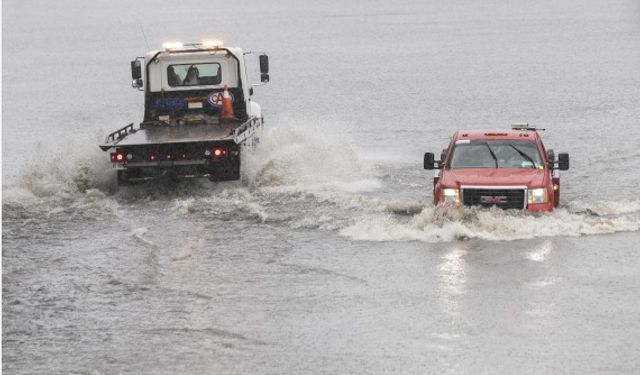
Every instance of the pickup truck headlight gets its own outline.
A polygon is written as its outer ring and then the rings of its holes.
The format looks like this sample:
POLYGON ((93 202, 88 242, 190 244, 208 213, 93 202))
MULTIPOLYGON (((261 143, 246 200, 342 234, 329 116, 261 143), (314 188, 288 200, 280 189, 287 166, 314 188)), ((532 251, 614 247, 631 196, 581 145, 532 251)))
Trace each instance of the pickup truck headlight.
POLYGON ((548 202, 548 198, 547 189, 545 188, 535 188, 537 189, 532 189, 528 190, 528 204, 541 204, 546 203, 548 202))
POLYGON ((445 188, 441 190, 440 202, 444 204, 460 204, 461 201, 460 196, 460 189, 450 188, 445 188))

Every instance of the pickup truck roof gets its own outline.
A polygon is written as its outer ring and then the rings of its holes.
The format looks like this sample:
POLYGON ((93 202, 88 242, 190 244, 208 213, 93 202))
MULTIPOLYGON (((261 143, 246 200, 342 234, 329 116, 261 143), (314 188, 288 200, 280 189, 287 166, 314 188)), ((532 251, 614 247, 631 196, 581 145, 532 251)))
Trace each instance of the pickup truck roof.
POLYGON ((540 137, 536 131, 526 130, 496 129, 470 129, 466 130, 458 130, 454 136, 454 140, 483 140, 487 139, 506 140, 520 140, 528 138, 536 140, 540 137))

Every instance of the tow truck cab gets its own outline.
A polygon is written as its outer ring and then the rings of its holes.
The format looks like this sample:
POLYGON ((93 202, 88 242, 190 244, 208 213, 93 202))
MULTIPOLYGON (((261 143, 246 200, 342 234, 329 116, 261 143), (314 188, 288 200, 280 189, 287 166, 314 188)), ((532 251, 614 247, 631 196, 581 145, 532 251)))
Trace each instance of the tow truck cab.
POLYGON ((445 204, 488 207, 495 206, 505 209, 519 209, 531 211, 551 211, 559 205, 560 189, 560 170, 569 170, 569 155, 561 152, 556 160, 553 150, 546 150, 536 128, 531 127, 527 124, 514 124, 511 130, 458 130, 451 139, 449 146, 441 152, 440 159, 436 161, 433 153, 424 153, 424 169, 436 170, 433 182, 433 201, 436 206, 445 204))
MULTIPOLYGON (((234 111, 240 121, 252 117, 261 117, 261 107, 250 99, 254 90, 247 80, 247 75, 244 56, 251 53, 244 53, 239 47, 224 47, 220 41, 206 41, 208 42, 186 44, 174 43, 165 43, 162 50, 149 52, 143 57, 139 57, 131 63, 133 87, 145 92, 145 105, 144 122, 160 121, 173 125, 197 122, 217 123, 215 116, 221 105, 223 87, 227 86, 232 99, 234 111)), ((261 55, 260 59, 263 83, 269 81, 267 55, 261 55)))

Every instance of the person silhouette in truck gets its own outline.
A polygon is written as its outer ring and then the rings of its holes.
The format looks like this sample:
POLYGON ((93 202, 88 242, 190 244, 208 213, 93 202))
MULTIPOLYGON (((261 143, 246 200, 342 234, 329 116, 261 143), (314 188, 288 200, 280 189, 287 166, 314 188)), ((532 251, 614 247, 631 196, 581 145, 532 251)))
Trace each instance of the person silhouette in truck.
POLYGON ((198 85, 199 83, 199 72, 198 68, 194 65, 191 65, 187 71, 187 75, 183 82, 183 85, 198 85))
POLYGON ((179 76, 175 71, 173 66, 169 66, 168 71, 167 69, 168 82, 170 86, 178 86, 182 85, 182 81, 179 76))

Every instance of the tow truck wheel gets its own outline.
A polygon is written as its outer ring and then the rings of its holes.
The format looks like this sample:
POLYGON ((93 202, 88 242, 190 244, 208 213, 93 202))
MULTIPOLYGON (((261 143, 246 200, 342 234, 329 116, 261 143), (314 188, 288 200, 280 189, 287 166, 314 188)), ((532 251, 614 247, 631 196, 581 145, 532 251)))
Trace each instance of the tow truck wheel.
POLYGON ((142 182, 137 181, 133 181, 129 180, 130 171, 126 170, 120 170, 118 171, 117 172, 117 185, 120 186, 128 186, 137 185, 141 183, 142 182))
POLYGON ((117 171, 117 185, 120 186, 126 186, 130 185, 130 184, 127 178, 126 171, 117 171))

